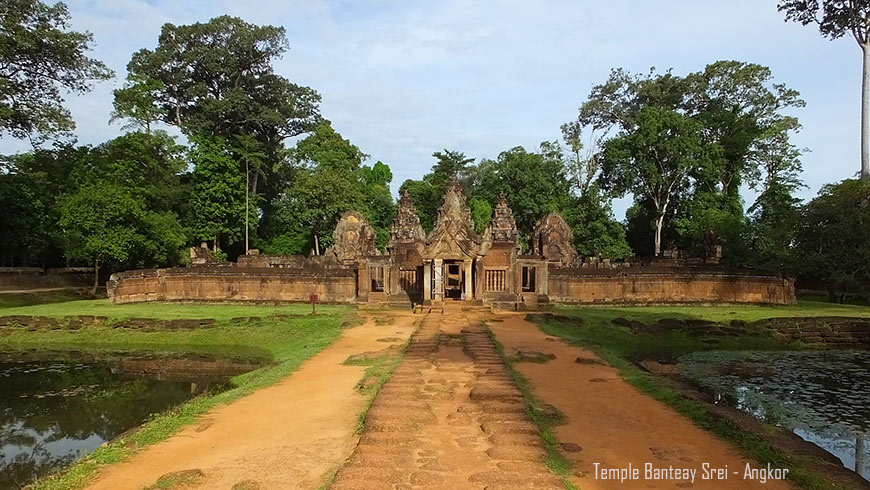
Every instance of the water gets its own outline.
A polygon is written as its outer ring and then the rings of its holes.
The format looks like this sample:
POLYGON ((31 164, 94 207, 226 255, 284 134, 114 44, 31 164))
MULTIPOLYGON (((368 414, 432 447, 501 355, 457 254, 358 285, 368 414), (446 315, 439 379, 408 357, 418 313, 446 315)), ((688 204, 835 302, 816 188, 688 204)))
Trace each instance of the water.
POLYGON ((164 359, 144 357, 118 357, 100 360, 82 356, 72 360, 47 360, 44 356, 23 358, 0 355, 0 490, 18 489, 39 476, 44 476, 70 464, 118 435, 143 423, 150 415, 173 407, 205 391, 222 385, 229 375, 252 369, 257 365, 198 359, 164 359))
POLYGON ((679 360, 681 374, 704 387, 713 390, 740 409, 766 421, 787 429, 838 457, 845 466, 856 471, 870 481, 870 351, 852 351, 828 350, 822 351, 737 352, 718 351, 694 353, 679 360))

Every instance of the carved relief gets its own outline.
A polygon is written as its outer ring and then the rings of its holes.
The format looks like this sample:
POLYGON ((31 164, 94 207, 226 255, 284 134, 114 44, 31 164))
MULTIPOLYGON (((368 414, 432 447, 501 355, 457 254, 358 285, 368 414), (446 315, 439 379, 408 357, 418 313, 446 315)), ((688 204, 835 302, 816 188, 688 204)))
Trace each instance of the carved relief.
POLYGON ((504 193, 502 193, 492 215, 488 230, 488 237, 494 242, 516 242, 518 233, 516 223, 506 197, 504 193))
POLYGON ((425 242, 425 234, 420 222, 417 212, 412 199, 406 191, 401 197, 398 202, 397 214, 391 225, 388 248, 392 250, 400 243, 425 242))
POLYGON ((427 239, 428 245, 425 256, 432 257, 440 256, 449 257, 456 257, 463 256, 472 257, 477 255, 480 245, 480 237, 474 230, 473 221, 458 179, 454 173, 443 197, 442 204, 438 212, 437 223, 427 239))
POLYGON ((355 211, 349 211, 344 214, 337 224, 333 234, 334 244, 326 249, 326 255, 332 255, 341 260, 352 260, 366 256, 380 255, 375 243, 376 233, 374 229, 364 216, 355 211))
POLYGON ((573 244, 573 232, 559 212, 554 211, 538 221, 534 229, 532 244, 532 254, 544 256, 549 262, 564 265, 568 265, 573 262, 576 254, 573 244))

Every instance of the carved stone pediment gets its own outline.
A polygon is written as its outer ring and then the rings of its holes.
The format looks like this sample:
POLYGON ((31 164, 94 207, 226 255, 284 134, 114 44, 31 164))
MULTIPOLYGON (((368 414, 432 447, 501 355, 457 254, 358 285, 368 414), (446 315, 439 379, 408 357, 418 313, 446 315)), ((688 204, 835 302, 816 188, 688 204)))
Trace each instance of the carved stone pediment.
POLYGON ((516 223, 511 209, 509 206, 506 196, 502 193, 492 215, 488 230, 488 238, 495 242, 510 242, 515 243, 518 235, 516 223))
POLYGON ((437 223, 427 239, 428 244, 425 256, 430 258, 439 257, 473 257, 477 255, 479 250, 481 241, 480 237, 474 230, 473 221, 458 179, 453 175, 443 197, 442 204, 438 212, 437 223))
POLYGON ((425 233, 422 227, 415 207, 412 199, 406 191, 398 201, 397 213, 391 225, 389 242, 388 247, 391 250, 395 249, 397 245, 417 242, 421 244, 425 242, 425 233))
POLYGON ((331 255, 341 260, 352 260, 366 256, 381 255, 376 246, 376 231, 363 215, 355 211, 349 211, 344 214, 337 224, 333 234, 334 244, 326 249, 326 255, 331 255))
POLYGON ((532 240, 532 254, 543 256, 550 262, 569 266, 574 260, 576 253, 573 243, 573 232, 559 212, 553 211, 535 224, 532 240))

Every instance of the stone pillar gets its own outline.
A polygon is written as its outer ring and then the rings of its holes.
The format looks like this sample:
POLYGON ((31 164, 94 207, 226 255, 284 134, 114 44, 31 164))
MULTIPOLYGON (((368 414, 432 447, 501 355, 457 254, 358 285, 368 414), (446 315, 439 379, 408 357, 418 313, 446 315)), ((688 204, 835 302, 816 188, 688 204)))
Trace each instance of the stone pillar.
POLYGON ((468 300, 473 299, 472 271, 473 259, 469 259, 464 261, 465 271, 465 279, 464 283, 465 293, 465 299, 468 300))
POLYGON ((442 301, 444 298, 443 275, 443 259, 434 259, 433 264, 434 284, 433 301, 442 301))
POLYGON ((423 290, 423 297, 424 301, 430 301, 432 298, 432 279, 431 275, 432 269, 432 265, 431 261, 425 260, 423 263, 423 282, 422 286, 423 290))

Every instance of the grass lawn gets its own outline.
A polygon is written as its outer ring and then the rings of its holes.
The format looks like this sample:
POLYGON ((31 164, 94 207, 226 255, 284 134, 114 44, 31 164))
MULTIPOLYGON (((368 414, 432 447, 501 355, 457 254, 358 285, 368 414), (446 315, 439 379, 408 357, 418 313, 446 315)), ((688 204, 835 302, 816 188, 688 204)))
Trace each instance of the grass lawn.
POLYGON ((213 318, 217 321, 212 328, 147 332, 138 330, 114 329, 105 324, 84 327, 78 330, 49 330, 29 331, 16 327, 0 327, 0 351, 44 350, 113 351, 138 350, 171 353, 195 352, 230 357, 257 357, 272 360, 265 367, 233 378, 233 388, 219 393, 200 396, 166 413, 157 414, 140 428, 115 440, 82 459, 59 475, 39 481, 32 487, 36 489, 74 489, 83 487, 101 466, 122 461, 140 449, 168 437, 216 405, 228 402, 275 383, 292 373, 306 360, 336 340, 343 327, 355 324, 357 319, 354 309, 342 306, 318 306, 318 316, 311 317, 309 305, 289 305, 283 306, 156 304, 112 305, 106 300, 92 300, 13 307, 0 307, 0 315, 66 316, 71 315, 99 315, 114 319, 137 317, 162 319, 213 318), (228 321, 237 317, 261 317, 257 320, 236 323, 228 321), (285 318, 269 318, 274 315, 289 315, 285 318))
POLYGON ((832 316, 870 317, 870 307, 816 302, 800 302, 796 305, 782 306, 720 305, 710 306, 593 307, 577 307, 557 308, 556 313, 583 318, 582 325, 553 322, 543 328, 548 333, 569 339, 579 344, 591 347, 606 357, 614 356, 629 361, 644 359, 669 360, 699 350, 755 350, 796 349, 805 348, 801 343, 784 343, 766 335, 717 338, 719 343, 711 345, 702 338, 675 331, 653 336, 638 335, 625 328, 617 328, 611 321, 618 317, 650 324, 665 318, 686 320, 697 319, 728 323, 732 320, 752 321, 777 317, 807 317, 832 316))
MULTIPOLYGON (((792 306, 687 306, 558 308, 555 313, 582 318, 582 322, 547 320, 538 317, 538 326, 547 334, 564 338, 577 345, 590 348, 620 371, 622 378, 644 393, 667 404, 703 428, 736 446, 744 455, 763 463, 769 462, 775 467, 790 468, 789 478, 801 489, 826 489, 845 488, 828 482, 824 476, 810 469, 812 462, 772 446, 763 437, 743 430, 731 421, 714 416, 704 405, 687 396, 672 384, 637 367, 635 362, 644 359, 671 360, 695 351, 715 349, 736 350, 804 349, 809 347, 799 343, 785 343, 759 332, 737 337, 717 337, 715 344, 704 342, 705 338, 692 336, 677 330, 655 335, 636 333, 627 328, 614 326, 612 320, 619 317, 651 324, 663 318, 700 319, 721 322, 736 320, 752 321, 775 317, 837 316, 870 317, 870 307, 842 305, 818 302, 801 302, 792 306)), ((780 430, 769 426, 770 431, 780 430)))

